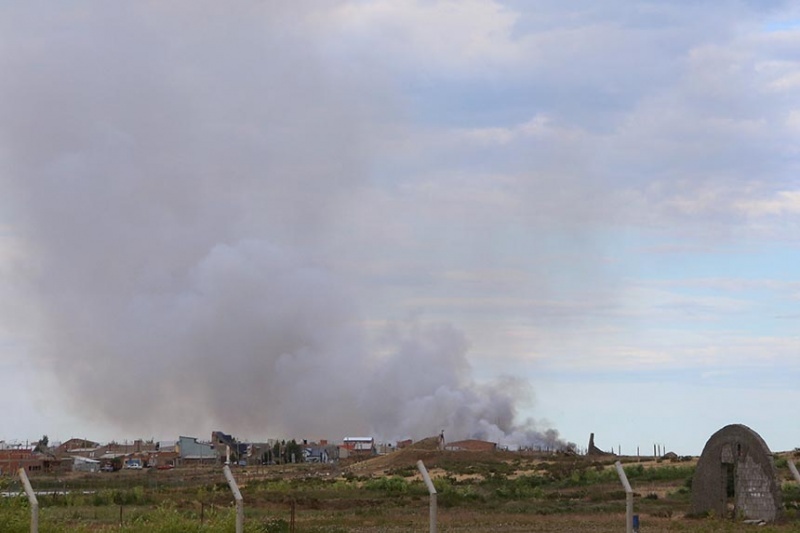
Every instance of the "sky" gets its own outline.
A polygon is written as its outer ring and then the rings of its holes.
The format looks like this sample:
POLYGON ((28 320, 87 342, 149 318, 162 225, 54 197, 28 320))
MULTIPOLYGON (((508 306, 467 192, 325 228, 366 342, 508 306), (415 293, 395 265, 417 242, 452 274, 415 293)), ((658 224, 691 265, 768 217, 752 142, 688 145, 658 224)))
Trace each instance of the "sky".
POLYGON ((800 430, 789 415, 800 398, 800 123, 800 9, 781 1, 626 1, 357 0, 102 2, 37 0, 0 3, 0 375, 6 412, 0 425, 0 440, 176 438, 179 434, 208 438, 216 428, 246 438, 336 438, 369 434, 385 440, 413 437, 487 438, 510 444, 586 446, 591 431, 598 446, 631 454, 661 448, 696 456, 712 433, 731 422, 749 425, 776 451, 800 447, 800 430))

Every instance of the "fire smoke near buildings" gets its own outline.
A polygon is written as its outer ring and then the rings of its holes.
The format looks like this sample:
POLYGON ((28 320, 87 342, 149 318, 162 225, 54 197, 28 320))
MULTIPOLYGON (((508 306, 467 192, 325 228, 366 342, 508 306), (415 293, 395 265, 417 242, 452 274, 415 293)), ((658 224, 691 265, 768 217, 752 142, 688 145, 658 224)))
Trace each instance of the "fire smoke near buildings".
POLYGON ((375 326, 361 306, 374 295, 359 280, 371 275, 358 267, 371 244, 398 230, 380 209, 380 199, 369 186, 373 132, 398 106, 367 72, 346 76, 325 67, 302 25, 289 25, 290 8, 275 9, 256 26, 248 9, 232 9, 225 20, 239 24, 233 33, 211 16, 192 21, 168 8, 130 6, 127 14, 102 4, 92 16, 76 11, 74 30, 86 38, 64 42, 42 22, 39 47, 9 28, 4 39, 18 44, 19 54, 3 68, 7 74, 0 103, 3 141, 2 196, 15 255, 3 275, 10 281, 3 296, 15 302, 13 316, 2 317, 23 340, 33 363, 55 376, 68 406, 88 421, 106 421, 132 433, 207 431, 211 426, 249 435, 333 436, 370 433, 385 439, 426 437, 444 431, 449 438, 479 437, 501 442, 553 447, 562 445, 557 433, 517 419, 517 408, 530 394, 523 382, 506 378, 490 383, 476 382, 469 367, 467 336, 452 325, 413 320, 375 326))

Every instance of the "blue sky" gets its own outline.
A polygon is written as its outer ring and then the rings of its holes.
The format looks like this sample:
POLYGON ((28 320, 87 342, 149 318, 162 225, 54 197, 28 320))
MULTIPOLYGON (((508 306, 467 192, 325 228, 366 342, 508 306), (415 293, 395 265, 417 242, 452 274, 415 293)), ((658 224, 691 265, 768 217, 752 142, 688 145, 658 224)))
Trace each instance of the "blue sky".
POLYGON ((787 408, 798 401, 800 296, 800 167, 800 13, 789 2, 556 2, 400 0, 202 3, 177 1, 154 4, 18 2, 0 6, 0 325, 0 360, 14 414, 0 429, 0 439, 67 438, 174 438, 173 431, 204 436, 215 428, 250 436, 336 437, 369 432, 383 438, 424 437, 445 428, 453 435, 518 440, 530 430, 557 429, 563 439, 584 446, 593 431, 599 446, 649 450, 657 442, 681 454, 699 454, 707 437, 727 423, 747 423, 777 451, 800 446, 800 431, 787 422, 787 408))

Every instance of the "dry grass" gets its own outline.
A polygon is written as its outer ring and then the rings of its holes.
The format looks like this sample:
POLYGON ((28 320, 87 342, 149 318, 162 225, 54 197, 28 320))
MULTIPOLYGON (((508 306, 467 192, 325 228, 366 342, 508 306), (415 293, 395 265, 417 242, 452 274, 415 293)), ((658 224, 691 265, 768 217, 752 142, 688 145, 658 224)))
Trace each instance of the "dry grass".
MULTIPOLYGON (((393 454, 337 466, 313 464, 234 469, 246 503, 248 531, 280 531, 260 527, 270 521, 289 522, 291 504, 295 504, 297 532, 420 532, 428 530, 428 497, 416 469, 416 461, 422 458, 440 488, 439 532, 510 532, 623 531, 625 498, 613 468, 614 457, 596 459, 572 456, 499 452, 440 452, 429 439, 393 454)), ((230 509, 231 497, 219 468, 202 468, 87 475, 77 473, 51 482, 57 486, 95 490, 142 490, 147 503, 125 507, 125 517, 146 516, 158 506, 169 505, 191 521, 199 517, 200 506, 230 509)), ((751 531, 754 526, 727 520, 685 518, 689 503, 687 482, 692 462, 658 463, 627 458, 627 467, 639 471, 640 477, 631 480, 636 495, 635 512, 640 516, 642 532, 728 532, 751 531)), ((118 506, 97 507, 89 503, 57 506, 54 501, 44 513, 73 519, 86 530, 105 531, 118 519, 118 506)), ((800 531, 800 524, 790 508, 786 522, 758 528, 768 532, 800 531)), ((46 478, 34 478, 34 485, 42 485, 46 478)))

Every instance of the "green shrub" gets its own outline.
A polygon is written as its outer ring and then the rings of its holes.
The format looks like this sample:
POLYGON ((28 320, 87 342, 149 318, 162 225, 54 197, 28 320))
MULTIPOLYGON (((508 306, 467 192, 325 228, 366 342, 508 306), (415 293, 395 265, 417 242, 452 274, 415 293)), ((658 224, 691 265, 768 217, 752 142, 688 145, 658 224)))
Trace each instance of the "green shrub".
POLYGON ((525 475, 514 479, 507 479, 499 483, 495 480, 485 484, 495 486, 494 494, 501 499, 511 499, 515 500, 528 499, 540 499, 544 497, 544 492, 541 487, 546 480, 540 476, 532 475, 525 475))
POLYGON ((687 465, 666 465, 649 468, 645 468, 640 464, 633 466, 625 467, 624 470, 629 480, 646 481, 669 481, 685 479, 691 479, 694 473, 695 467, 687 465))
POLYGON ((379 491, 391 494, 400 494, 408 492, 409 488, 409 483, 404 478, 397 476, 392 476, 390 477, 383 477, 369 480, 365 482, 363 488, 367 490, 375 491, 379 491))
MULTIPOLYGON (((196 517, 187 515, 170 505, 162 505, 151 512, 137 517, 128 521, 121 527, 114 527, 113 531, 119 531, 123 533, 139 533, 144 530, 150 533, 219 533, 233 531, 235 526, 235 508, 229 508, 219 511, 212 509, 206 516, 204 523, 200 524, 196 517)), ((261 533, 265 531, 259 524, 246 522, 246 533, 261 533)))
POLYGON ((0 522, 3 532, 14 533, 28 533, 30 530, 29 520, 30 514, 26 498, 21 497, 16 497, 0 498, 0 522))
POLYGON ((114 500, 114 491, 108 489, 104 489, 95 492, 92 496, 92 505, 97 506, 103 506, 110 505, 114 500))
POLYGON ((395 476, 408 477, 414 477, 418 471, 416 467, 412 466, 405 467, 400 467, 388 470, 387 474, 395 476))
POLYGON ((453 492, 453 485, 454 479, 450 477, 437 477, 432 480, 435 489, 440 495, 449 492, 453 492))
POLYGON ((286 520, 280 519, 268 519, 259 525, 252 531, 256 531, 259 533, 288 533, 290 530, 290 524, 286 520))

